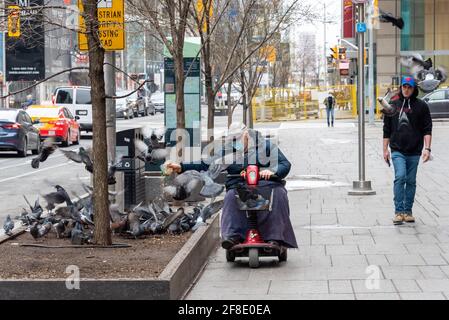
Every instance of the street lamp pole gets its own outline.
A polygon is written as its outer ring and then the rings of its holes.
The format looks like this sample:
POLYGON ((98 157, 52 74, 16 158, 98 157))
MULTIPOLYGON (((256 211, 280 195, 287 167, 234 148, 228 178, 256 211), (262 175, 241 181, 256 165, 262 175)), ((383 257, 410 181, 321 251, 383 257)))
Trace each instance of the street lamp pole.
POLYGON ((371 188, 371 181, 366 181, 365 178, 365 96, 364 92, 365 82, 365 67, 364 62, 365 40, 366 25, 365 22, 365 6, 366 0, 357 0, 359 1, 352 0, 356 5, 358 18, 357 25, 358 53, 358 77, 357 81, 358 103, 358 140, 359 151, 358 155, 359 165, 359 181, 353 181, 353 189, 348 192, 349 195, 372 195, 377 193, 371 188))
POLYGON ((324 85, 326 91, 327 89, 327 66, 326 47, 326 22, 327 24, 326 17, 326 2, 324 2, 324 19, 323 23, 324 35, 324 42, 323 46, 324 56, 324 85))

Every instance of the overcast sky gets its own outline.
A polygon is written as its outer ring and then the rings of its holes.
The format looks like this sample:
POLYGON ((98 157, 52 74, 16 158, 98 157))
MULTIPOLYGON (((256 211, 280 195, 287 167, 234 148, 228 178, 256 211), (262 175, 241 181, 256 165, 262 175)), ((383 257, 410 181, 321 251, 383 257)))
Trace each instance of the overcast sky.
MULTIPOLYGON (((326 23, 326 45, 329 49, 333 45, 337 44, 337 39, 341 34, 341 10, 342 0, 299 0, 312 5, 316 7, 318 12, 322 13, 322 18, 324 21, 324 2, 326 5, 326 20, 333 20, 335 23, 326 23)), ((324 37, 323 22, 318 21, 313 24, 308 24, 299 28, 302 31, 316 33, 316 41, 318 46, 322 47, 324 41, 324 37)))

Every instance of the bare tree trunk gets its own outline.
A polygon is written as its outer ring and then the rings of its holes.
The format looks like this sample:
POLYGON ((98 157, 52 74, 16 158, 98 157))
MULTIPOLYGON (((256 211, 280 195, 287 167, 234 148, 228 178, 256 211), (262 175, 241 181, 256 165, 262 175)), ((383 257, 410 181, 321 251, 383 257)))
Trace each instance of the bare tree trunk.
MULTIPOLYGON (((205 77, 205 82, 207 101, 208 109, 207 130, 208 136, 207 138, 209 143, 214 141, 214 114, 215 104, 214 106, 215 99, 215 95, 213 87, 212 72, 212 68, 210 64, 210 58, 204 57, 205 77)), ((206 50, 203 50, 203 54, 204 52, 206 50)))
POLYGON ((232 121, 233 112, 234 108, 232 108, 231 97, 231 95, 233 81, 231 77, 230 79, 227 84, 228 84, 227 89, 227 106, 228 126, 229 128, 232 121))
POLYGON ((185 106, 184 95, 184 81, 185 83, 184 74, 184 60, 181 47, 181 55, 174 59, 175 65, 176 99, 177 129, 177 133, 176 135, 177 139, 176 148, 178 159, 178 161, 181 160, 183 154, 182 152, 185 146, 188 142, 183 140, 181 133, 186 127, 185 124, 185 111, 184 104, 185 106))
POLYGON ((243 122, 246 126, 247 124, 247 96, 245 86, 245 74, 243 68, 241 71, 241 80, 242 92, 243 98, 242 96, 243 114, 243 122))
POLYGON ((87 15, 86 24, 88 32, 89 60, 89 75, 91 82, 91 86, 93 134, 93 161, 94 165, 93 176, 93 199, 95 214, 95 219, 94 242, 99 245, 112 245, 110 225, 108 190, 108 172, 107 151, 106 128, 106 97, 103 66, 104 64, 104 50, 101 45, 98 35, 97 0, 83 0, 85 11, 87 15))

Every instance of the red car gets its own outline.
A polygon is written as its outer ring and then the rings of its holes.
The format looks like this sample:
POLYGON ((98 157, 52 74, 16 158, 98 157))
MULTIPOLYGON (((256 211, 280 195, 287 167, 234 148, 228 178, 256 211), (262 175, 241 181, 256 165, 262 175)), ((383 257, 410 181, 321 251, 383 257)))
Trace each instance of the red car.
POLYGON ((79 144, 80 138, 80 127, 77 121, 79 117, 74 117, 68 109, 64 107, 52 106, 44 106, 32 105, 27 110, 27 112, 31 117, 33 121, 38 123, 34 125, 40 130, 41 140, 50 137, 54 137, 57 142, 61 142, 62 146, 68 146, 72 143, 75 144, 79 144))

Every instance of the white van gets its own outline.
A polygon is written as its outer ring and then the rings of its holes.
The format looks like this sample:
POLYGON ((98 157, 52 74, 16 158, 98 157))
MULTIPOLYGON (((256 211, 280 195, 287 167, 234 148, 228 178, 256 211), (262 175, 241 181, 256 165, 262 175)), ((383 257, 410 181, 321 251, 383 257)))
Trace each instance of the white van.
POLYGON ((75 116, 79 117, 78 123, 80 124, 80 130, 88 132, 92 131, 92 111, 91 92, 91 88, 86 86, 67 86, 65 87, 57 87, 54 92, 52 99, 53 106, 54 105, 67 107, 71 112, 75 116))

